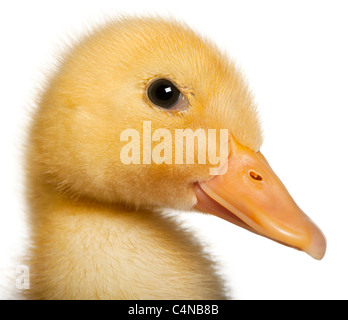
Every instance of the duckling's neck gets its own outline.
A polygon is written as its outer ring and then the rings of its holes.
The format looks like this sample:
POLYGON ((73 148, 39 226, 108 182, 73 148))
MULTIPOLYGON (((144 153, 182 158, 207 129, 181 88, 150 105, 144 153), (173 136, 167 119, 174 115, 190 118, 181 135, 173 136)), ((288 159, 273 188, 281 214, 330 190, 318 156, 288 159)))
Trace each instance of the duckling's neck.
POLYGON ((201 246, 194 241, 191 234, 181 229, 174 220, 159 213, 145 210, 131 210, 118 205, 103 205, 80 199, 72 199, 58 192, 46 188, 40 190, 40 194, 34 195, 37 203, 32 209, 33 249, 30 262, 31 280, 30 298, 39 299, 220 299, 224 298, 221 281, 215 273, 212 262, 203 254, 201 246))

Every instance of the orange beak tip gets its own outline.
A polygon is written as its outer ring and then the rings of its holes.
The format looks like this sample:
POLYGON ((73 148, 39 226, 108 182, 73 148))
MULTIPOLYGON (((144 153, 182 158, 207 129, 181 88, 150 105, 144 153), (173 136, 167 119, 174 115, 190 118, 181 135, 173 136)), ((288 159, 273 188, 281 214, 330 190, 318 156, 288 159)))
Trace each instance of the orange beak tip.
POLYGON ((317 228, 317 230, 313 231, 312 236, 312 241, 310 245, 307 249, 303 250, 307 253, 313 258, 317 260, 322 260, 325 255, 326 251, 326 239, 322 232, 317 228))

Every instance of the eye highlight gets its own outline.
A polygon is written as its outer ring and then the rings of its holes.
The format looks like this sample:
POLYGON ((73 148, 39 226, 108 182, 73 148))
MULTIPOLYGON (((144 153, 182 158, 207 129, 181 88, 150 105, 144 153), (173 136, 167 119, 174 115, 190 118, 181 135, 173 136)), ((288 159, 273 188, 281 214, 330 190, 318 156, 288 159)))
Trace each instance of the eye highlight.
POLYGON ((182 94, 178 88, 169 79, 157 79, 151 82, 146 89, 146 94, 148 99, 154 106, 158 107, 172 111, 180 111, 186 109, 188 105, 187 100, 182 94))

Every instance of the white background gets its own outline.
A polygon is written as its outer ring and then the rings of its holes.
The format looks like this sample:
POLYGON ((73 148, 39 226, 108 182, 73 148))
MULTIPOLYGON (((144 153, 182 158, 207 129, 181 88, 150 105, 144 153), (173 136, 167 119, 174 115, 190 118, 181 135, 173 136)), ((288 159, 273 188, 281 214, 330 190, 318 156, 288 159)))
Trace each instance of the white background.
POLYGON ((262 118, 265 140, 262 151, 300 206, 324 230, 328 243, 327 253, 323 261, 315 261, 305 254, 257 236, 217 218, 183 213, 183 219, 191 226, 221 264, 220 269, 235 299, 348 299, 348 275, 347 238, 348 218, 348 154, 347 149, 348 125, 348 6, 345 1, 162 1, 102 0, 14 1, 0 3, 0 122, 1 169, 0 182, 1 201, 0 218, 0 298, 7 299, 13 297, 11 293, 16 284, 6 278, 13 273, 28 242, 25 238, 26 233, 21 154, 25 139, 25 130, 29 112, 34 106, 33 97, 43 78, 42 74, 51 68, 55 53, 69 37, 75 37, 88 26, 100 21, 107 15, 156 13, 170 15, 185 21, 195 29, 215 40, 220 47, 226 50, 242 69, 254 94, 262 118))

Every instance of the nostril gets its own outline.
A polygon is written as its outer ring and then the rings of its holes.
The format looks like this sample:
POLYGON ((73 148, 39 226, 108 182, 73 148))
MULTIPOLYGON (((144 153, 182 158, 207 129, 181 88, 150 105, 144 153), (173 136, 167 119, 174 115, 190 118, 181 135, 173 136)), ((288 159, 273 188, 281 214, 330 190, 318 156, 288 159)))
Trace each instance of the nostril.
POLYGON ((262 181, 263 180, 262 176, 261 176, 257 173, 256 172, 251 170, 250 172, 249 170, 249 174, 251 178, 258 181, 262 181))

